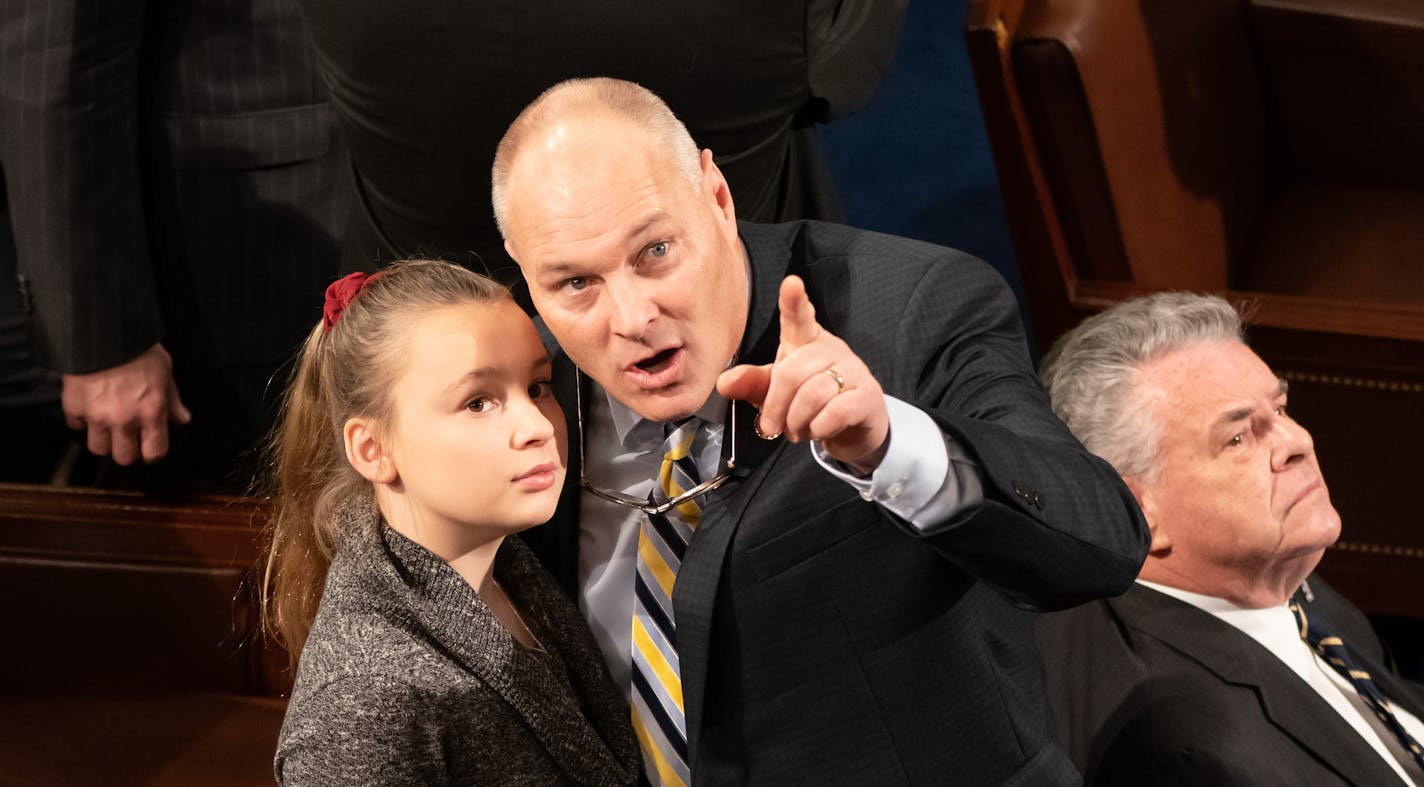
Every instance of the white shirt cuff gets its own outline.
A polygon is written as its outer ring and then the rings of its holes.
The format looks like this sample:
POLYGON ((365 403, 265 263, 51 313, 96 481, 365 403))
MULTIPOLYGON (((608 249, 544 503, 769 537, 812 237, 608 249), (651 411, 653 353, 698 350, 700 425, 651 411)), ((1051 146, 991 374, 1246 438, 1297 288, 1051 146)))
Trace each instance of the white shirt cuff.
POLYGON ((886 394, 885 401, 890 427, 886 453, 880 464, 869 477, 860 476, 826 453, 819 441, 811 441, 813 457, 828 472, 855 488, 865 500, 875 502, 924 532, 947 520, 963 509, 982 502, 982 490, 975 467, 962 450, 952 450, 949 439, 929 415, 907 403, 886 394), (962 485, 960 476, 967 473, 970 483, 962 485), (951 457, 959 466, 951 467, 951 457))

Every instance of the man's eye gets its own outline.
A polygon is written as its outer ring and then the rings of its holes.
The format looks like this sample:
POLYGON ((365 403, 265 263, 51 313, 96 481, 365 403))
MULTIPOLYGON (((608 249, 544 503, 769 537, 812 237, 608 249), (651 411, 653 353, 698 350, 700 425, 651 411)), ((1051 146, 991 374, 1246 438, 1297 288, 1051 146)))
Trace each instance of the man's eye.
POLYGON ((538 399, 552 396, 552 387, 550 381, 542 380, 534 383, 529 387, 528 392, 529 396, 533 399, 538 399))
POLYGON ((582 291, 587 285, 587 279, 584 277, 571 277, 565 281, 565 287, 574 291, 582 291))
POLYGON ((668 242, 659 242, 652 245, 648 248, 648 255, 655 258, 660 258, 666 255, 668 251, 668 242))
POLYGON ((1287 415, 1287 408, 1284 404, 1275 408, 1275 414, 1278 416, 1283 416, 1287 415))
POLYGON ((1230 447, 1237 447, 1243 444, 1244 440, 1244 433, 1238 433, 1229 440, 1227 444, 1230 447))

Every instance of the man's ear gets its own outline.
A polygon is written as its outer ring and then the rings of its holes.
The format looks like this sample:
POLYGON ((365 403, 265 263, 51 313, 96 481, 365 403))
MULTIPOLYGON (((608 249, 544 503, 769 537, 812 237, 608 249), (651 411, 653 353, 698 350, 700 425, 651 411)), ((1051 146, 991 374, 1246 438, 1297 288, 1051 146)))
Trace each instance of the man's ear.
POLYGON ((343 428, 344 445, 348 461, 361 476, 372 483, 391 484, 397 480, 398 474, 394 460, 379 438, 374 424, 370 419, 362 417, 354 417, 347 420, 343 428))
POLYGON ((713 160, 713 155, 711 149, 702 149, 699 163, 703 190, 724 221, 729 221, 734 225, 736 219, 734 203, 729 185, 724 176, 713 160))
POLYGON ((1171 536, 1161 524, 1162 520, 1159 502, 1155 493, 1155 486, 1136 476, 1124 476, 1124 481, 1137 500, 1147 522, 1151 536, 1149 555, 1160 556, 1170 551, 1172 546, 1171 536))

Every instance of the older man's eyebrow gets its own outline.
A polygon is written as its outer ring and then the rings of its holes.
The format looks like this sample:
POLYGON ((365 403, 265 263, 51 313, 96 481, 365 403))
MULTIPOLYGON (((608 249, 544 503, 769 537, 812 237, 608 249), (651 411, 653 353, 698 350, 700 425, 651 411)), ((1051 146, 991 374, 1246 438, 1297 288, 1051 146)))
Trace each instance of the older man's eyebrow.
MULTIPOLYGON (((1221 425, 1228 424, 1246 420, 1251 417, 1256 408, 1247 406, 1226 411, 1218 420, 1216 424, 1221 425)), ((1289 386, 1288 381, 1279 377, 1279 395, 1283 396, 1287 394, 1289 386)))
POLYGON ((1255 408, 1249 407, 1244 407, 1228 411, 1221 416, 1218 420, 1218 425, 1233 423, 1246 420, 1253 414, 1255 408))

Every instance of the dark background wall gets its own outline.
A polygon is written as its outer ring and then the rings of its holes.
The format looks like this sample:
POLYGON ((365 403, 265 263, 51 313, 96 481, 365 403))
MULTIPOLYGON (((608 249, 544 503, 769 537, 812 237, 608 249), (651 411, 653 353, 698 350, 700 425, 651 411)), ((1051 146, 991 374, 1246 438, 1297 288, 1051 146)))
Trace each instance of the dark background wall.
POLYGON ((994 169, 965 46, 964 22, 969 0, 910 0, 894 64, 886 82, 863 111, 820 128, 819 138, 840 192, 847 223, 867 229, 916 238, 964 250, 986 260, 1002 273, 1022 302, 1022 292, 998 192, 994 169))

